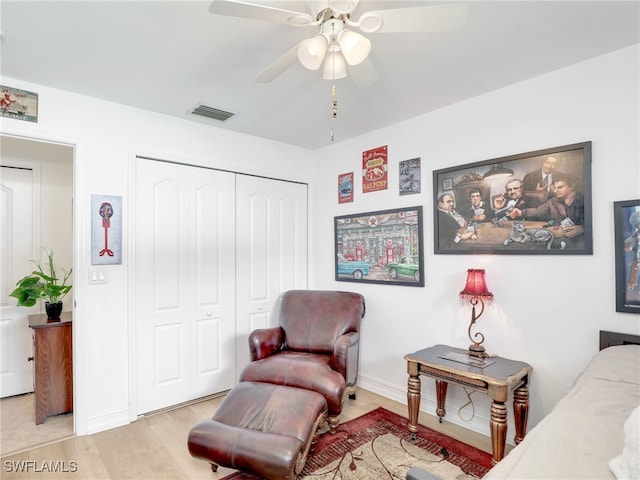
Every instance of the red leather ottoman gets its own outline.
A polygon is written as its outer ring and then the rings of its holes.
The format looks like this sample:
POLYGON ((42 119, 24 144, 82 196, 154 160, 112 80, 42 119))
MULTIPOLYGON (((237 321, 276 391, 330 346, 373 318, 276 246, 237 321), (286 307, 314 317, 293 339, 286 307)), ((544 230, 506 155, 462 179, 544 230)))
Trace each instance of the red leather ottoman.
POLYGON ((319 427, 325 422, 327 415, 327 402, 320 393, 297 388, 256 382, 239 382, 225 397, 212 419, 202 422, 191 429, 188 439, 188 448, 192 456, 209 461, 215 473, 219 465, 248 472, 266 479, 295 479, 303 468, 310 448, 319 427))

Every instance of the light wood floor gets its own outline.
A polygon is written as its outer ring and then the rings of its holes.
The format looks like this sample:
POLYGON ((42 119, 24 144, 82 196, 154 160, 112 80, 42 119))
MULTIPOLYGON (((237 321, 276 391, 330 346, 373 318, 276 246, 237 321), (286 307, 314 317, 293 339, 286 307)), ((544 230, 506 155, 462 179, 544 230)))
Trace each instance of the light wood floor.
POLYGON ((48 417, 43 424, 35 425, 35 394, 29 393, 0 399, 0 457, 32 448, 73 436, 73 413, 69 413, 48 417))
MULTIPOLYGON (((79 436, 2 458, 0 478, 10 480, 33 479, 41 480, 75 478, 84 480, 97 479, 193 479, 216 480, 233 471, 222 468, 214 475, 207 462, 192 458, 188 452, 186 440, 190 429, 202 420, 210 418, 223 398, 218 398, 143 417, 129 425, 87 436, 79 436)), ((341 420, 346 421, 355 418, 380 406, 406 417, 407 406, 362 389, 358 389, 356 400, 345 400, 341 420)), ((445 421, 439 425, 436 417, 420 412, 420 424, 438 430, 487 452, 491 452, 491 443, 489 438, 445 421)))

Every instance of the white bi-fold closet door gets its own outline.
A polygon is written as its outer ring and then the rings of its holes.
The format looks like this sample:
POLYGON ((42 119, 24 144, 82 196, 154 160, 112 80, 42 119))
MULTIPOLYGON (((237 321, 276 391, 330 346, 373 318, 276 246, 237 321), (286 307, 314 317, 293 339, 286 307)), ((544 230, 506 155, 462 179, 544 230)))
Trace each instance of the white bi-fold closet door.
POLYGON ((141 414, 233 388, 240 370, 248 360, 248 334, 254 328, 270 325, 270 310, 280 292, 292 288, 305 288, 307 284, 307 185, 146 159, 138 158, 136 170, 134 261, 135 284, 136 411, 141 414))

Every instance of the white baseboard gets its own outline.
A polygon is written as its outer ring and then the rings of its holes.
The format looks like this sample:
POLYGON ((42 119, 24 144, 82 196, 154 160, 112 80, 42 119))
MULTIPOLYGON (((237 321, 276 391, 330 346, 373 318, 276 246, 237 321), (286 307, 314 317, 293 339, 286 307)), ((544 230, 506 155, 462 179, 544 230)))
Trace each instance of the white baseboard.
POLYGON ((129 412, 128 408, 93 417, 88 418, 87 433, 88 435, 126 425, 130 423, 129 412))

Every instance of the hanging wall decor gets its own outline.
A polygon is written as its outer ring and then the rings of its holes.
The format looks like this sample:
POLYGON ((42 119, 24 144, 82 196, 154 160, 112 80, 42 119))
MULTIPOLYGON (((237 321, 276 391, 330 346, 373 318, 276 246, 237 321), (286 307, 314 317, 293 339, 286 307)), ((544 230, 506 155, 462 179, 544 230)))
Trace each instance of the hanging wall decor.
POLYGON ((421 192, 421 158, 414 158, 409 160, 399 161, 399 193, 401 196, 406 195, 417 194, 421 192))
POLYGON ((424 271, 422 227, 422 206, 404 208, 340 216, 334 218, 335 238, 335 280, 339 281, 388 284, 415 286, 424 286, 424 271))
POLYGON ((362 152, 362 177, 363 181, 362 188, 364 193, 388 189, 387 164, 388 149, 386 145, 362 152))
POLYGON ((636 200, 614 202, 615 244, 616 297, 616 312, 640 313, 640 286, 639 282, 640 268, 640 199, 636 200))
POLYGON ((20 120, 37 123, 38 115, 38 94, 36 93, 14 88, 8 86, 0 85, 2 92, 0 99, 0 116, 20 120))
POLYGON ((433 171, 434 211, 434 241, 436 254, 540 254, 547 255, 592 254, 591 167, 591 141, 499 158, 433 171))
POLYGON ((348 172, 350 173, 345 173, 338 176, 338 203, 348 203, 353 202, 354 198, 354 172, 348 172))
POLYGON ((122 197, 118 196, 96 195, 92 195, 91 208, 91 253, 92 265, 122 264, 122 197))

